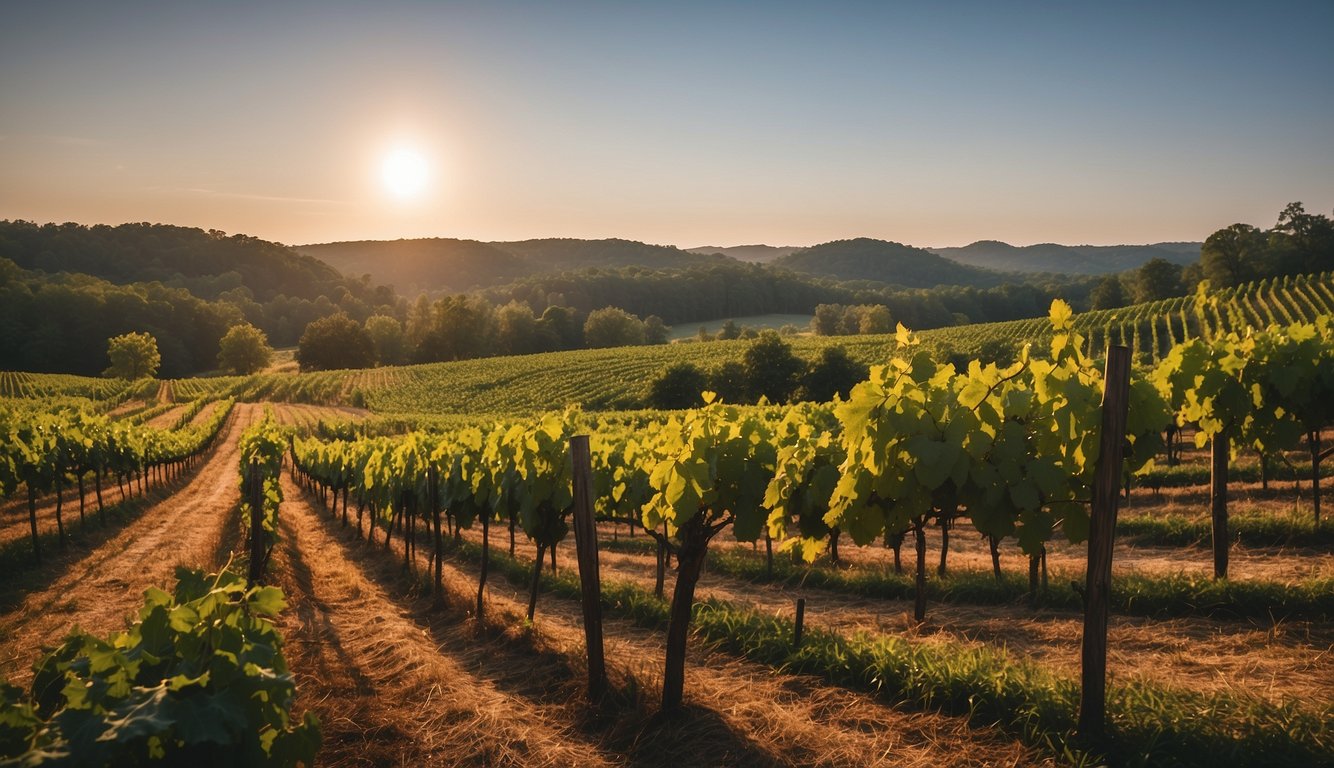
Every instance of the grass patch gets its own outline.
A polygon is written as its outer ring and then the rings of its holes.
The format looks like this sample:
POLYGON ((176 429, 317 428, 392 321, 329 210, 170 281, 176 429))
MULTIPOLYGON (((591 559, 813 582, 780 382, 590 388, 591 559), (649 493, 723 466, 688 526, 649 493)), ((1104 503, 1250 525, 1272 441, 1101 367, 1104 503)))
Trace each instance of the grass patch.
MULTIPOLYGON (((1074 734, 1079 694, 1076 682, 991 648, 969 648, 958 644, 914 642, 897 637, 862 633, 849 637, 815 628, 808 630, 801 648, 793 647, 793 622, 713 599, 695 605, 695 635, 735 654, 786 671, 816 675, 834 684, 874 693, 887 700, 966 717, 978 725, 998 724, 1002 729, 1073 764, 1205 766, 1240 765, 1334 765, 1334 710, 1311 711, 1293 703, 1280 706, 1253 699, 1221 694, 1206 695, 1138 682, 1109 688, 1107 740, 1095 745, 1080 744, 1074 734)), ((670 605, 631 583, 603 581, 602 594, 605 611, 650 628, 665 629, 670 605)), ((514 584, 525 584, 531 576, 532 564, 493 550, 491 566, 514 584)), ((543 574, 543 589, 566 599, 580 599, 578 574, 568 569, 558 578, 543 574)), ((455 548, 456 554, 474 562, 480 560, 480 546, 465 542, 455 548)))
MULTIPOLYGON (((1181 574, 1151 577, 1137 574, 1113 577, 1110 605, 1114 612, 1125 615, 1163 617, 1203 615, 1221 618, 1276 618, 1324 620, 1334 616, 1334 578, 1308 579, 1292 583, 1251 580, 1231 581, 1181 574)), ((796 565, 784 558, 775 558, 772 580, 767 576, 764 557, 735 551, 712 553, 706 567, 716 573, 756 582, 770 581, 789 586, 801 585, 875 598, 911 600, 914 595, 914 576, 863 568, 837 569, 821 565, 796 565)), ((1027 575, 1004 572, 998 583, 990 571, 955 571, 944 577, 929 577, 926 584, 929 601, 981 605, 1013 604, 1028 599, 1027 575)), ((1083 573, 1056 572, 1051 575, 1048 589, 1039 594, 1038 603, 1047 607, 1083 611, 1083 597, 1074 585, 1084 586, 1083 573)))
MULTIPOLYGON (((1244 510, 1229 515, 1228 524, 1229 533, 1247 547, 1283 547, 1334 548, 1334 526, 1324 525, 1317 529, 1310 511, 1278 513, 1244 510)), ((1209 519, 1172 514, 1122 516, 1117 523, 1118 536, 1134 537, 1139 544, 1170 546, 1194 546, 1209 543, 1212 538, 1212 524, 1209 519)))
MULTIPOLYGON (((1190 462, 1169 466, 1162 464, 1156 465, 1154 469, 1135 479, 1134 486, 1139 489, 1150 489, 1156 485, 1161 488, 1176 488, 1196 486, 1207 486, 1210 482, 1210 468, 1207 460, 1198 462, 1190 462)), ((1280 461, 1271 462, 1269 469, 1269 481, 1298 481, 1306 484, 1310 477, 1309 458, 1304 462, 1300 460, 1291 464, 1280 461)), ((1262 478, 1259 461, 1232 462, 1229 469, 1229 482, 1260 483, 1262 478)), ((1321 478, 1334 477, 1334 465, 1324 464, 1320 467, 1321 478)))

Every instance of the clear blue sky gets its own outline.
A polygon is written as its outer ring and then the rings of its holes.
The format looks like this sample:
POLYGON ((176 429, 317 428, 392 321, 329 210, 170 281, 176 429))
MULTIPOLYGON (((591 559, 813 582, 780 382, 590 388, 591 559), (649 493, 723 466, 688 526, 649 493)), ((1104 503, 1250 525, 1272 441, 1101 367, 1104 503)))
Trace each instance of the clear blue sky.
POLYGON ((9 5, 0 37, 0 218, 86 222, 158 221, 247 233, 288 243, 427 236, 515 239, 544 236, 621 237, 679 245, 806 244, 865 235, 932 247, 990 238, 1013 242, 1124 243, 1199 239, 1235 221, 1270 227, 1284 204, 1298 199, 1320 213, 1334 208, 1334 1, 1300 3, 445 3, 35 2, 9 5), (380 165, 395 147, 419 158, 425 186, 403 197, 386 190, 380 165))

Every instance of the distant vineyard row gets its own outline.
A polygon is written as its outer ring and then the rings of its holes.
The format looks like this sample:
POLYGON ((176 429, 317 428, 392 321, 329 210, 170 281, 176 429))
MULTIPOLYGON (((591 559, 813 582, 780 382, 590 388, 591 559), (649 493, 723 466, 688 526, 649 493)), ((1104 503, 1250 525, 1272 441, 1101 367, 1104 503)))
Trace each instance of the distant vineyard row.
MULTIPOLYGON (((1210 338, 1233 331, 1312 321, 1316 316, 1334 314, 1334 273, 1324 273, 1267 279, 1205 294, 1146 303, 1115 309, 1076 314, 1073 327, 1086 338, 1087 351, 1094 354, 1112 344, 1129 346, 1136 364, 1153 365, 1175 344, 1196 337, 1210 338)), ((1016 347, 1025 343, 1045 344, 1051 337, 1050 326, 1043 317, 1034 319, 952 327, 923 332, 923 339, 971 357, 997 343, 1016 347)))

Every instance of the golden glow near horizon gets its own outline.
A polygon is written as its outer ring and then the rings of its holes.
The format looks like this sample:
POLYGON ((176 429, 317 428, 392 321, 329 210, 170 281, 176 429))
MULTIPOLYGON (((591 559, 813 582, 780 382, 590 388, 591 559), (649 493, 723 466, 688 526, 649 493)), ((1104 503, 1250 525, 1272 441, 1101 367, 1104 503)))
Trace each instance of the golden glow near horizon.
POLYGON ((422 196, 431 180, 430 163, 420 151, 410 146, 397 146, 385 155, 380 166, 380 179, 386 190, 397 199, 406 201, 416 199, 422 196))

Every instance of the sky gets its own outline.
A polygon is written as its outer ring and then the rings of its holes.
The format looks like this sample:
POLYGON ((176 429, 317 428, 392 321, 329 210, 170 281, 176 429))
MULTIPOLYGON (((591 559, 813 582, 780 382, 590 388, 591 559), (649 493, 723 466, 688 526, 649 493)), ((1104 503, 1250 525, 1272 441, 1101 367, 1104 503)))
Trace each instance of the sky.
POLYGON ((842 238, 874 237, 926 247, 958 246, 979 240, 1105 244, 1198 240, 1237 221, 1268 228, 1289 201, 1328 215, 1334 204, 1334 2, 1232 2, 532 2, 44 2, 7 3, 0 32, 0 219, 85 223, 160 222, 242 233, 289 244, 409 237, 515 240, 538 237, 623 238, 687 247, 749 244, 806 245, 842 238))

